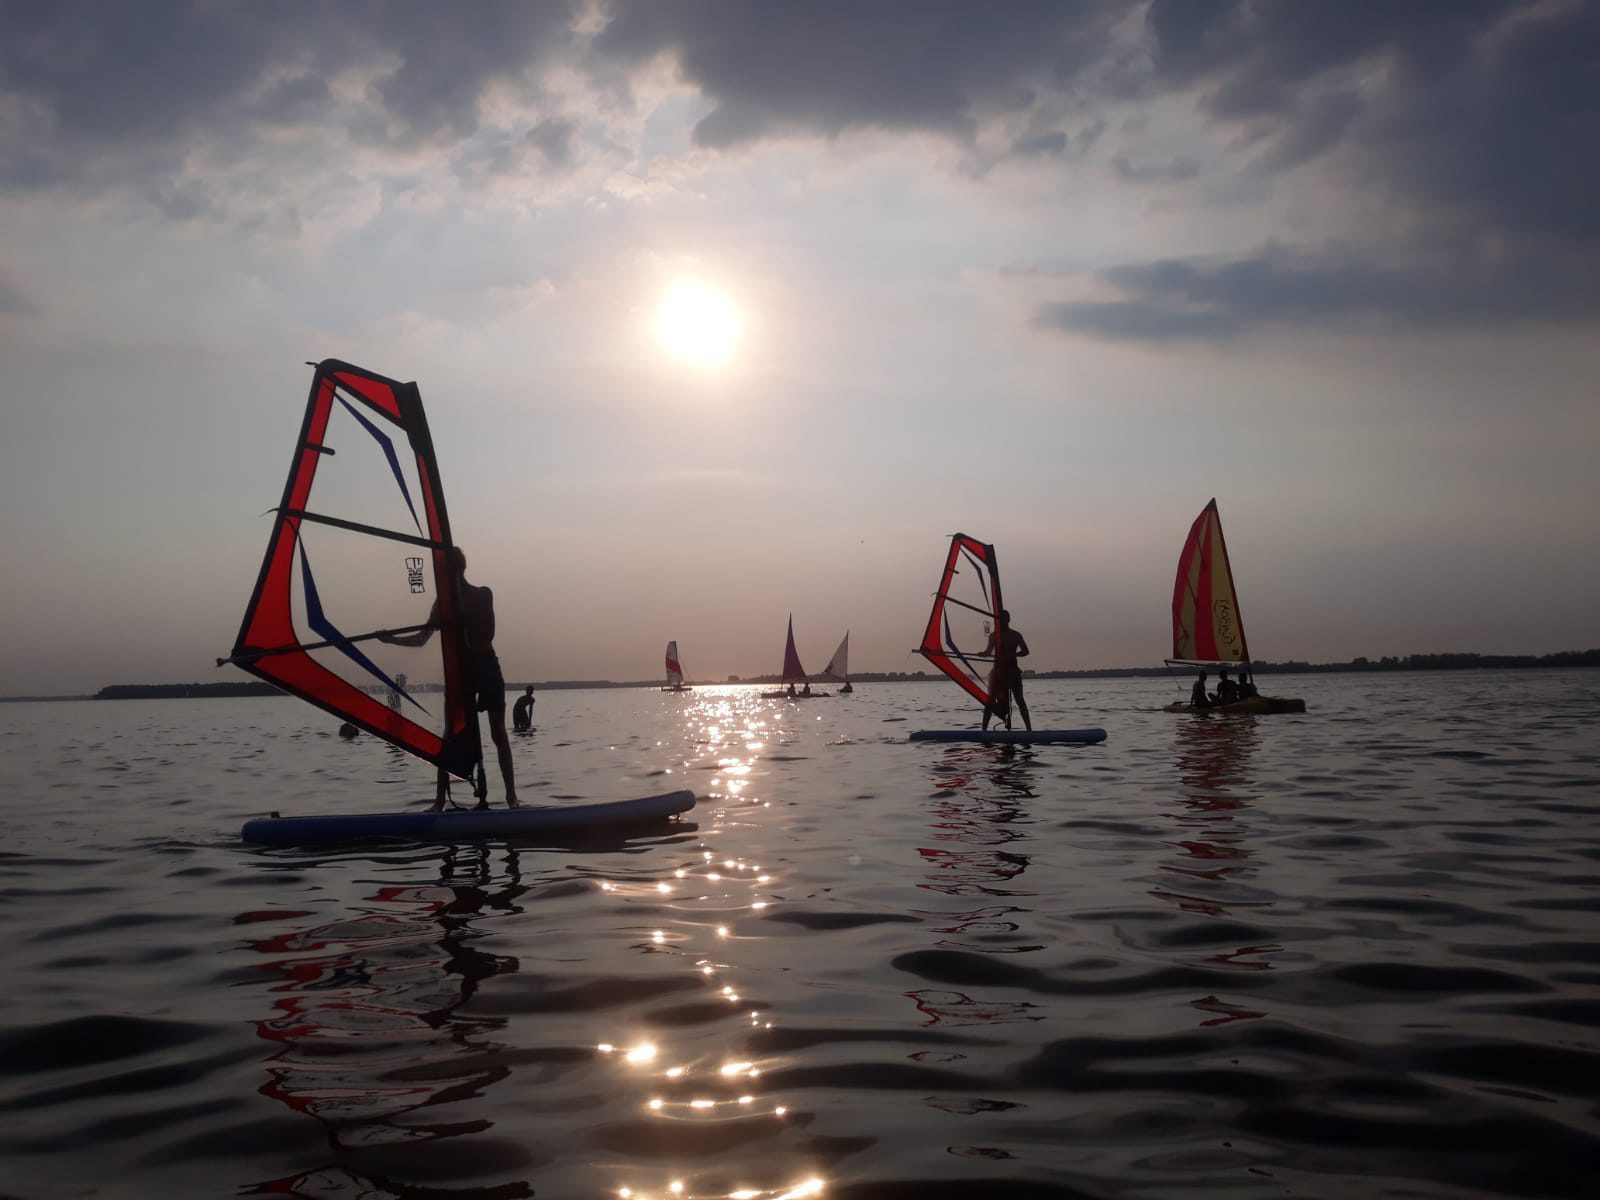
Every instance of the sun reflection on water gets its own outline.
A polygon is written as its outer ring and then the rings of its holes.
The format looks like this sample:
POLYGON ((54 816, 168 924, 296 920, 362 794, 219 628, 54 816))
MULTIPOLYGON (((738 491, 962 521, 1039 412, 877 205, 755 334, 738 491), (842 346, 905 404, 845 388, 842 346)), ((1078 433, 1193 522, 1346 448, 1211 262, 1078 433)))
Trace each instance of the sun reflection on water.
MULTIPOLYGON (((768 1073, 784 1064, 749 1041, 774 1028, 756 983, 727 952, 762 935, 749 917, 764 917, 776 902, 780 875, 741 853, 719 852, 716 835, 738 829, 742 808, 769 803, 760 795, 765 747, 772 737, 768 710, 751 688, 703 688, 683 708, 685 741, 694 748, 679 765, 683 774, 706 773, 704 811, 710 814, 704 835, 689 862, 680 860, 655 876, 600 880, 600 891, 614 900, 651 905, 652 919, 635 926, 634 952, 678 957, 707 1000, 724 1005, 740 1031, 714 1047, 702 1043, 711 1025, 641 1027, 596 1047, 600 1056, 627 1074, 644 1128, 688 1121, 698 1126, 753 1127, 763 1138, 790 1128, 795 1110, 764 1090, 768 1073)), ((761 1185, 725 1176, 713 1180, 714 1165, 689 1171, 684 1162, 654 1178, 615 1179, 613 1194, 632 1200, 663 1200, 668 1197, 785 1200, 821 1195, 826 1184, 803 1159, 784 1166, 775 1158, 768 1169, 789 1180, 761 1185)))

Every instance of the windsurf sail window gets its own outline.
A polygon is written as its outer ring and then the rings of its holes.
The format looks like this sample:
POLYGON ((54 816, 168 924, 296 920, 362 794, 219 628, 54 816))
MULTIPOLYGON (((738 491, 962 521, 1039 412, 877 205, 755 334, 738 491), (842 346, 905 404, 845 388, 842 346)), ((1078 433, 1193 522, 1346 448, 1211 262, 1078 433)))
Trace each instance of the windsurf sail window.
POLYGON ((1249 656, 1223 532, 1215 499, 1211 500, 1192 524, 1179 559, 1172 601, 1173 647, 1172 661, 1197 664, 1249 662, 1249 656))
POLYGON ((848 681, 848 646, 849 636, 848 631, 821 674, 835 681, 848 681))
POLYGON ((667 686, 680 686, 685 682, 679 659, 677 645, 674 639, 667 644, 665 656, 667 686))
POLYGON ((470 703, 457 590, 449 562, 452 543, 439 472, 418 388, 336 360, 316 364, 304 418, 260 572, 228 662, 461 777, 468 778, 482 758, 476 716, 470 703), (379 633, 415 634, 437 625, 421 646, 395 646, 380 640, 379 633))
POLYGON ((780 682, 786 684, 790 682, 807 682, 808 678, 799 660, 795 645, 791 613, 789 618, 782 675, 780 682))
POLYGON ((961 533, 953 535, 919 652, 986 707, 993 702, 994 649, 1003 633, 1001 590, 994 547, 961 533))

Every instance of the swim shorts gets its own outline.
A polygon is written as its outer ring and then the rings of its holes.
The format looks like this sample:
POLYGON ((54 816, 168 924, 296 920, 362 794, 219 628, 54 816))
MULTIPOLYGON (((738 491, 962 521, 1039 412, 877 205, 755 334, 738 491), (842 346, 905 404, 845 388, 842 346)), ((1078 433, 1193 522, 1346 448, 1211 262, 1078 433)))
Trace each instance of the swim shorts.
POLYGON ((492 653, 469 660, 476 712, 498 711, 503 712, 506 706, 506 690, 501 668, 496 655, 492 653))

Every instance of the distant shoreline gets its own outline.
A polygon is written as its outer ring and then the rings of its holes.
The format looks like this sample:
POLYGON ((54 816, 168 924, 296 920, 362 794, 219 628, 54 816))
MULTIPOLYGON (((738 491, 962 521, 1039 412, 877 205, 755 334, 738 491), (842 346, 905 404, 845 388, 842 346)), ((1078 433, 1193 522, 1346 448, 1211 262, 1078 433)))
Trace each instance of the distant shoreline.
MULTIPOLYGON (((1315 664, 1297 661, 1252 663, 1252 669, 1257 676, 1301 674, 1415 671, 1591 668, 1600 667, 1600 648, 1541 655, 1424 654, 1369 660, 1363 656, 1347 662, 1315 664)), ((87 700, 262 697, 286 694, 266 683, 244 681, 219 683, 153 684, 110 684, 94 694, 0 696, 0 703, 87 700)), ((1025 679, 1092 679, 1181 677, 1189 675, 1190 668, 1164 666, 1074 670, 1024 671, 1025 679)), ((532 681, 535 691, 626 688, 649 689, 662 687, 661 679, 631 681, 583 680, 532 681)), ((851 683, 925 682, 944 678, 934 671, 868 672, 851 675, 851 683)), ((777 674, 748 677, 731 676, 721 681, 690 681, 697 686, 770 685, 781 683, 777 674)), ((507 684, 510 691, 530 686, 524 681, 507 684)), ((435 683, 418 690, 439 690, 435 683)), ((814 682, 831 682, 814 677, 814 682)))

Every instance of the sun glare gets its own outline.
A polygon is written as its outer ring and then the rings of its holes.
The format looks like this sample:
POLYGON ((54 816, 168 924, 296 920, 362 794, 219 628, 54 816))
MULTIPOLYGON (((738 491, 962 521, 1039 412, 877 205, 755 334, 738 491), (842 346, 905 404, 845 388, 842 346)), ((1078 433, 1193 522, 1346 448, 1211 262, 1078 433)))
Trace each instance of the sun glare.
POLYGON ((740 323, 734 307, 725 295, 699 282, 684 281, 675 285, 665 298, 658 313, 656 326, 658 335, 668 350, 687 362, 702 368, 715 368, 728 360, 738 336, 740 323))

